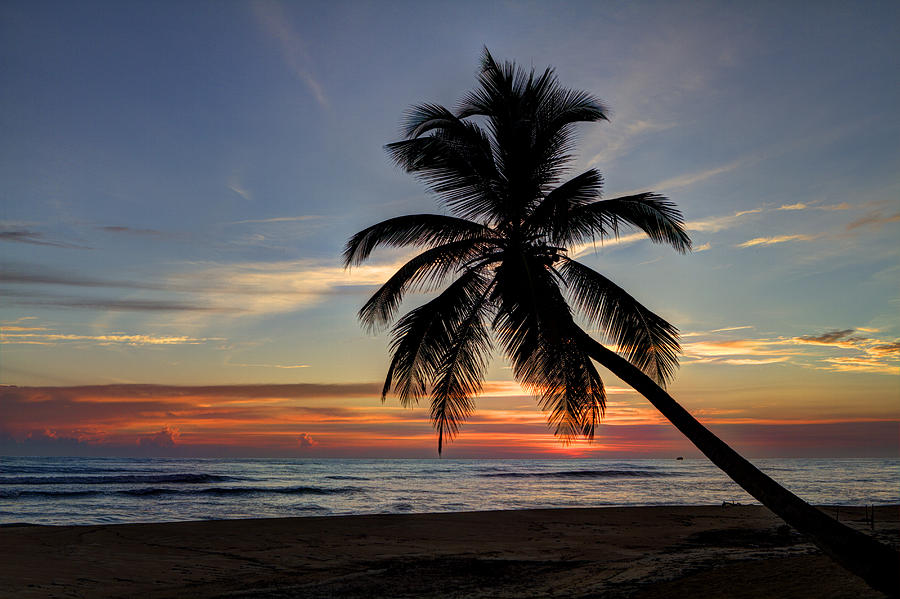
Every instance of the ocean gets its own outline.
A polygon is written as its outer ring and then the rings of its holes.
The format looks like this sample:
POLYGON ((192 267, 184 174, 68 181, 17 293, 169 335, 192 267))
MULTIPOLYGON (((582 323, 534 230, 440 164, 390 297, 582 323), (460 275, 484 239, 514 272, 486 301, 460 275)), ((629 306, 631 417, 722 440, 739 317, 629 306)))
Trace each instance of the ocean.
MULTIPOLYGON (((126 523, 219 519, 547 508, 668 505, 720 505, 723 501, 756 502, 706 459, 632 460, 577 459, 573 460, 427 460, 56 458, 1 457, 0 462, 0 524, 25 523, 52 525, 126 523)), ((900 504, 900 459, 759 459, 756 466, 814 505, 900 504)))

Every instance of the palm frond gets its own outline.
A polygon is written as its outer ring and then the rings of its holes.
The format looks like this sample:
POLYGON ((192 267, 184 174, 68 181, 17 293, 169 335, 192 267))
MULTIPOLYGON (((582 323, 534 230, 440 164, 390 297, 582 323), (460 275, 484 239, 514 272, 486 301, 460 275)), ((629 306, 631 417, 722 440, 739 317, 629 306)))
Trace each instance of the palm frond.
POLYGON ((525 377, 528 357, 538 348, 541 325, 541 314, 540 305, 543 288, 553 283, 546 280, 547 272, 535 261, 526 256, 515 256, 505 259, 495 270, 495 286, 492 298, 496 306, 493 327, 511 362, 517 378, 525 377))
POLYGON ((442 106, 433 104, 422 104, 413 107, 407 114, 403 128, 407 139, 384 146, 396 164, 421 180, 458 215, 468 218, 479 217, 496 213, 498 177, 494 156, 493 140, 477 124, 460 119, 442 106))
POLYGON ((543 131, 547 134, 554 134, 569 125, 582 122, 607 121, 611 110, 598 98, 584 91, 559 87, 555 87, 542 108, 545 123, 543 131))
POLYGON ((497 63, 485 48, 478 88, 466 95, 460 103, 457 112, 458 117, 487 116, 489 129, 494 139, 495 159, 503 180, 509 186, 507 198, 526 203, 536 201, 542 190, 558 181, 564 168, 570 161, 572 125, 579 122, 590 122, 607 119, 608 110, 601 101, 586 92, 565 88, 560 85, 553 69, 548 68, 537 77, 534 70, 518 69, 513 62, 497 63))
MULTIPOLYGON (((481 68, 478 78, 479 87, 468 93, 459 104, 456 114, 462 118, 478 115, 491 117, 504 108, 513 110, 518 99, 522 96, 529 79, 533 80, 533 70, 531 77, 524 69, 518 69, 514 63, 508 62, 498 63, 485 46, 482 53, 481 68)), ((545 79, 552 76, 552 69, 547 69, 545 79)))
POLYGON ((608 120, 609 109, 597 98, 583 91, 570 89, 559 86, 554 77, 553 82, 542 99, 536 110, 534 130, 533 157, 541 186, 545 188, 559 181, 564 170, 572 161, 573 140, 574 126, 579 123, 608 120))
POLYGON ((524 223, 524 228, 532 234, 546 236, 551 243, 558 244, 565 244, 570 242, 569 217, 572 211, 599 198, 602 190, 603 180, 602 175, 593 168, 571 179, 552 190, 534 209, 524 223))
POLYGON ((685 229, 683 216, 677 206, 666 197, 653 193, 642 193, 612 199, 597 201, 577 208, 571 213, 569 221, 573 237, 583 239, 594 236, 601 237, 618 236, 620 229, 623 225, 634 227, 646 233, 653 242, 669 244, 681 254, 691 250, 691 240, 685 229))
POLYGON ((431 291, 441 284, 449 274, 463 267, 465 263, 479 255, 490 245, 490 241, 483 238, 472 238, 448 243, 427 250, 412 258, 396 271, 370 298, 358 312, 359 319, 372 332, 389 323, 405 294, 410 291, 431 291))
POLYGON ((553 170, 552 160, 545 160, 534 147, 537 140, 537 115, 546 95, 559 85, 551 68, 536 78, 534 70, 519 69, 510 61, 499 65, 486 49, 479 79, 480 88, 462 100, 458 114, 467 116, 483 115, 494 142, 495 160, 501 183, 502 217, 506 222, 518 223, 529 206, 538 199, 548 173, 553 170))
MULTIPOLYGON (((453 213, 464 218, 474 218, 490 221, 498 211, 498 176, 491 156, 487 150, 474 152, 465 147, 460 147, 459 141, 442 129, 430 135, 396 142, 385 146, 394 161, 408 172, 415 174, 442 202, 446 203, 453 213)), ((478 129, 473 124, 465 125, 478 129)))
POLYGON ((467 270, 434 299, 402 316, 397 322, 392 333, 391 351, 393 356, 383 388, 382 399, 393 389, 404 406, 409 405, 425 395, 429 384, 433 379, 454 340, 453 333, 459 322, 465 318, 483 291, 484 285, 484 276, 476 270, 467 270))
POLYGON ((534 359, 541 362, 540 384, 535 386, 541 408, 548 413, 548 419, 555 427, 555 434, 567 442, 579 436, 593 440, 596 425, 601 420, 605 411, 606 394, 602 380, 589 356, 582 350, 572 337, 565 337, 554 344, 549 339, 534 359))
POLYGON ((365 261, 378 246, 402 247, 408 245, 432 246, 461 240, 492 236, 493 233, 489 227, 466 219, 436 214, 416 214, 392 218, 373 225, 357 233, 347 242, 343 255, 344 267, 358 265, 365 261))
POLYGON ((674 374, 678 366, 678 355, 681 351, 677 328, 642 305, 620 287, 599 273, 576 261, 564 257, 559 271, 567 282, 572 300, 589 320, 599 325, 629 361, 663 386, 674 374))
POLYGON ((511 361, 516 379, 538 398, 541 407, 547 412, 551 424, 555 426, 555 433, 567 442, 579 435, 591 438, 605 408, 605 393, 602 381, 589 357, 576 342, 574 336, 575 326, 568 308, 556 284, 548 270, 533 262, 524 259, 520 264, 512 260, 496 270, 498 304, 493 326, 511 361))
POLYGON ((480 297, 469 309, 469 313, 452 332, 452 342, 439 367, 432 390, 431 418, 438 435, 438 453, 441 454, 445 437, 451 441, 458 432, 460 424, 474 411, 474 396, 478 394, 482 387, 482 381, 492 347, 491 337, 485 323, 489 308, 488 297, 493 284, 487 284, 480 297))

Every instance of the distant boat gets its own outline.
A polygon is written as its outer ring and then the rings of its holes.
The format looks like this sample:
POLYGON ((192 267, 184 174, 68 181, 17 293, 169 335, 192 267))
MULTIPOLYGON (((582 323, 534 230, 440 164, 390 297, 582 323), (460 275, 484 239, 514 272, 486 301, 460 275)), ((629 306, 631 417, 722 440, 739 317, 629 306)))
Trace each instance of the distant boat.
POLYGON ((681 456, 679 456, 675 459, 678 460, 682 460, 685 459, 681 456))

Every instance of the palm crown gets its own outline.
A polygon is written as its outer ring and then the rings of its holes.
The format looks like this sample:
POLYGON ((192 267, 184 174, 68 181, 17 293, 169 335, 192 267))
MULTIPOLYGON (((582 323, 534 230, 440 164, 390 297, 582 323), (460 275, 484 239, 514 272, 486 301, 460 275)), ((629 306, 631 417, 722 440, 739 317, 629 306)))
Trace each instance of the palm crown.
POLYGON ((419 245, 426 249, 403 265, 362 307, 358 316, 372 330, 390 325, 406 292, 443 290, 432 299, 399 318, 392 331, 392 356, 381 399, 393 390, 406 406, 429 394, 439 453, 445 438, 452 438, 473 408, 495 340, 511 361, 516 379, 538 398, 557 434, 567 440, 579 435, 591 438, 605 408, 604 385, 583 343, 587 335, 576 322, 573 306, 586 322, 598 326, 621 354, 661 385, 673 375, 680 350, 676 328, 652 312, 606 277, 568 256, 567 249, 585 242, 617 236, 623 227, 633 227, 683 253, 691 248, 680 211, 666 198, 651 192, 602 200, 602 176, 593 168, 564 181, 571 158, 573 128, 577 123, 607 120, 607 109, 592 94, 560 87, 552 68, 538 74, 522 70, 513 63, 498 63, 485 49, 477 88, 464 97, 454 112, 434 103, 412 107, 404 122, 405 139, 385 146, 398 165, 422 179, 451 213, 407 215, 382 221, 352 236, 344 252, 345 266, 360 264, 379 246, 419 245))

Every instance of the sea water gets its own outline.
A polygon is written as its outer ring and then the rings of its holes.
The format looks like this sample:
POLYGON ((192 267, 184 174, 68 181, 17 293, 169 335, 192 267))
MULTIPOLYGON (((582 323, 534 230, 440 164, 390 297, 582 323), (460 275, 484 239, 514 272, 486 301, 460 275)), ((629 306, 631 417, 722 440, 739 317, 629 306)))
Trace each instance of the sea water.
MULTIPOLYGON (((749 503, 755 501, 706 459, 632 460, 575 459, 571 460, 428 460, 69 458, 1 457, 0 462, 0 523, 69 524, 125 523, 217 519, 548 508, 667 505, 720 505, 723 501, 749 503)), ((900 504, 900 459, 761 459, 755 461, 759 468, 810 503, 835 505, 900 504)))

